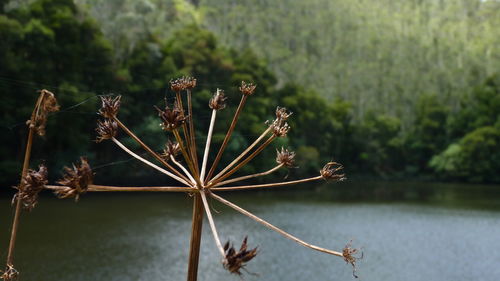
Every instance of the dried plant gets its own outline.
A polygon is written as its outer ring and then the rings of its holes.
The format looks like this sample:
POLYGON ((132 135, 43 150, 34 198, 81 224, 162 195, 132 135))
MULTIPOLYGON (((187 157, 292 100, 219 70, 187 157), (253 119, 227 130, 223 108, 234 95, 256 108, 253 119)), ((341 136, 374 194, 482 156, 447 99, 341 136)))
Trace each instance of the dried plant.
POLYGON ((105 119, 98 121, 96 130, 98 134, 97 141, 111 140, 125 152, 143 163, 178 182, 178 186, 132 187, 102 186, 92 183, 93 172, 85 159, 81 158, 81 163, 65 169, 66 174, 57 184, 44 187, 52 190, 61 198, 73 197, 76 199, 85 192, 105 191, 126 192, 146 191, 157 192, 185 192, 190 194, 193 199, 193 210, 188 272, 187 281, 197 280, 198 265, 203 218, 205 212, 218 250, 221 255, 223 267, 231 273, 241 275, 247 263, 257 256, 257 248, 248 249, 246 236, 238 252, 228 241, 223 247, 208 202, 208 198, 214 199, 287 238, 311 249, 342 258, 355 267, 357 250, 351 248, 349 243, 342 253, 310 244, 290 234, 235 204, 216 194, 217 192, 276 187, 321 180, 324 179, 338 181, 345 179, 345 175, 341 173, 342 166, 335 162, 327 163, 317 176, 298 180, 252 185, 229 185, 234 183, 271 174, 281 168, 293 168, 295 153, 283 147, 277 151, 276 161, 277 165, 269 170, 254 174, 230 178, 231 176, 253 159, 277 138, 286 136, 290 128, 286 120, 292 115, 283 107, 276 108, 276 119, 271 122, 258 138, 216 174, 221 157, 227 146, 248 97, 254 94, 256 85, 242 82, 240 89, 241 99, 230 125, 214 159, 210 166, 208 161, 217 112, 225 108, 227 99, 222 90, 217 90, 209 102, 209 107, 212 111, 207 137, 201 162, 198 158, 192 107, 191 92, 196 85, 196 80, 187 76, 171 81, 171 88, 175 93, 175 103, 171 106, 166 105, 164 111, 155 106, 161 121, 162 129, 173 136, 176 142, 168 141, 162 153, 154 151, 120 121, 118 114, 121 101, 120 97, 102 97, 102 106, 98 113, 105 119), (134 152, 117 139, 117 130, 121 130, 135 141, 159 163, 157 165, 134 152), (184 112, 183 98, 180 94, 186 90, 187 116, 184 112), (177 161, 176 156, 180 151, 184 163, 177 161))
POLYGON ((21 182, 18 186, 13 188, 19 190, 14 196, 12 202, 13 206, 19 200, 22 206, 25 210, 30 211, 34 208, 37 203, 38 199, 38 193, 44 189, 44 187, 48 182, 47 177, 48 173, 47 169, 44 165, 40 165, 38 171, 33 170, 29 169, 26 175, 22 178, 21 182))

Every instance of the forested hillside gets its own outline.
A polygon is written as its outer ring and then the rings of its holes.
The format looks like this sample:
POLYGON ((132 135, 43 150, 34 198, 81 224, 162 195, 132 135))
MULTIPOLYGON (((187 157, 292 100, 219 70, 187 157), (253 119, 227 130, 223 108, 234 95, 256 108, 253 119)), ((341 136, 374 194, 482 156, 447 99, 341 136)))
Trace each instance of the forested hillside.
MULTIPOLYGON (((500 182, 500 32, 500 3, 496 1, 360 1, 334 0, 293 1, 157 0, 39 0, 35 1, 0 1, 0 89, 2 96, 3 128, 0 169, 7 175, 2 180, 12 185, 17 180, 25 135, 24 123, 36 98, 36 89, 48 88, 56 93, 64 110, 52 117, 47 137, 34 149, 37 157, 46 159, 55 178, 62 167, 85 153, 99 166, 127 159, 117 159, 110 146, 93 144, 98 94, 123 94, 123 119, 159 151, 167 138, 161 132, 152 106, 162 104, 168 88, 168 80, 184 75, 194 75, 198 80, 194 104, 200 128, 206 128, 208 123, 207 99, 216 88, 223 88, 230 97, 226 117, 235 109, 238 99, 237 85, 243 80, 258 84, 257 94, 252 98, 228 149, 228 156, 239 151, 261 132, 277 105, 288 107, 293 113, 289 138, 275 144, 289 146, 296 151, 301 173, 317 172, 323 162, 334 159, 344 164, 349 175, 366 174, 387 177, 409 177, 482 182, 500 182)), ((106 179, 115 182, 133 163, 106 168, 106 179)), ((272 152, 262 159, 256 159, 244 172, 258 172, 266 165, 270 166, 274 156, 272 152)), ((129 175, 133 180, 151 181, 148 173, 136 168, 129 175)), ((215 139, 220 140, 224 127, 219 127, 215 139)))

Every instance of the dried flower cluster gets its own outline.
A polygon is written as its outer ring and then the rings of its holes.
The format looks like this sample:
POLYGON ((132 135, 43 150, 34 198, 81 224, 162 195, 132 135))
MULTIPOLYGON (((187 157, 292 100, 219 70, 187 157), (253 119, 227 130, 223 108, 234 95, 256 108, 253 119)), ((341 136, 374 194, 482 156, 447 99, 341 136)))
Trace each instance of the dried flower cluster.
POLYGON ((350 241, 344 248, 342 252, 344 260, 347 262, 345 263, 351 264, 353 268, 353 275, 355 278, 359 278, 356 274, 356 264, 357 260, 359 260, 363 258, 363 252, 361 252, 361 256, 358 257, 354 256, 360 252, 360 250, 358 249, 352 248, 352 241, 350 241))
POLYGON ((28 170, 27 174, 23 177, 19 186, 15 187, 18 191, 14 196, 12 202, 13 204, 19 199, 24 209, 30 211, 34 208, 37 203, 38 199, 38 193, 45 188, 44 187, 48 182, 47 177, 48 173, 47 169, 44 165, 40 165, 38 171, 32 170, 28 170))
POLYGON ((239 250, 240 251, 236 251, 232 244, 228 240, 223 247, 225 255, 225 259, 223 263, 224 267, 230 272, 241 276, 241 269, 244 269, 246 263, 253 259, 257 254, 257 248, 255 248, 248 250, 247 243, 247 237, 245 237, 239 250))
POLYGON ((88 188, 89 184, 92 184, 93 178, 93 174, 92 170, 89 165, 87 159, 82 157, 80 160, 80 164, 73 164, 72 168, 66 167, 64 169, 65 173, 62 179, 60 179, 57 183, 62 185, 65 187, 55 191, 56 195, 60 198, 75 198, 75 201, 78 201, 80 195, 86 193, 88 188))
POLYGON ((13 281, 18 279, 19 273, 13 266, 12 264, 7 264, 7 267, 0 277, 0 279, 2 279, 5 281, 13 281))

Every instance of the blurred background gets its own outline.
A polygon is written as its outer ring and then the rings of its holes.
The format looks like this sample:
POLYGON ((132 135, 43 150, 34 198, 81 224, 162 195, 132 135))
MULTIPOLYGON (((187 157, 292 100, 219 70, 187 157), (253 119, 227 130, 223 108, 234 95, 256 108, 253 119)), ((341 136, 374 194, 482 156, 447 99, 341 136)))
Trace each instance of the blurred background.
MULTIPOLYGON (((27 133, 26 125, 41 88, 54 92, 62 109, 49 117, 46 136, 35 138, 31 166, 46 163, 51 183, 60 177, 62 168, 87 155, 96 173, 95 183, 119 185, 166 185, 170 182, 107 142, 96 144, 95 126, 101 95, 122 95, 121 120, 154 149, 161 150, 168 137, 160 127, 155 108, 174 98, 168 81, 188 74, 198 80, 193 96, 198 145, 201 151, 210 119, 209 98, 218 87, 229 97, 228 108, 220 112, 213 141, 221 142, 240 97, 238 87, 242 80, 257 84, 256 93, 250 97, 221 163, 227 163, 266 129, 265 121, 272 120, 276 106, 284 106, 293 112, 288 137, 280 139, 240 171, 241 175, 263 171, 274 166, 275 148, 285 146, 297 152, 297 169, 284 170, 257 181, 276 181, 316 175, 325 162, 333 160, 343 163, 349 182, 317 185, 229 195, 241 204, 311 242, 338 249, 353 238, 355 246, 363 246, 366 257, 360 264, 360 276, 365 280, 500 280, 500 65, 500 2, 496 0, 397 0, 291 0, 275 1, 253 0, 58 0, 18 1, 0 0, 0 128, 0 183, 1 257, 5 256, 12 214, 10 199, 19 180, 27 133)), ((159 280, 167 276, 183 280, 186 271, 191 198, 180 195, 85 195, 81 203, 60 202, 47 192, 33 213, 26 215, 20 230, 18 262, 24 280, 159 280)), ((352 280, 351 270, 343 261, 306 251, 214 203, 221 211, 220 221, 222 237, 240 240, 248 233, 251 241, 262 247, 261 260, 248 268, 262 276, 246 275, 245 280, 352 280)), ((222 270, 209 233, 205 233, 200 280, 238 280, 222 270)), ((118 135, 130 147, 140 150, 128 137, 118 135)))

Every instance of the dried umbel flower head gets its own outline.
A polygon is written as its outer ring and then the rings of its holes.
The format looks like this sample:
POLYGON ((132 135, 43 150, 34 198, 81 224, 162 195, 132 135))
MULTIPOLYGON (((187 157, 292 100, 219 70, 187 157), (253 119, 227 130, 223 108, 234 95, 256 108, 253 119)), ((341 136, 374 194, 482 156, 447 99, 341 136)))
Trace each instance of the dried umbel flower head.
POLYGON ((57 183, 67 187, 56 191, 56 195, 60 198, 75 198, 76 202, 79 198, 80 194, 84 194, 87 190, 89 184, 92 184, 93 178, 93 173, 91 168, 86 158, 82 157, 81 156, 79 164, 73 164, 72 168, 66 167, 64 169, 65 174, 63 176, 57 183))
POLYGON ((121 95, 119 95, 115 97, 109 96, 101 96, 101 101, 102 105, 98 113, 105 118, 112 119, 116 116, 120 107, 121 101, 121 95))
POLYGON ((44 165, 40 165, 38 171, 32 170, 33 169, 28 170, 27 174, 23 177, 19 186, 14 188, 19 190, 14 196, 13 203, 20 198, 20 202, 25 210, 31 211, 35 206, 37 202, 38 197, 38 193, 43 190, 48 181, 47 179, 48 171, 44 165))
POLYGON ((294 113, 290 112, 287 112, 287 109, 284 107, 279 107, 279 105, 276 109, 276 119, 278 120, 285 121, 294 113))
POLYGON ((187 89, 193 89, 196 85, 197 80, 192 77, 183 77, 170 81, 171 87, 172 90, 176 92, 180 92, 187 89))
POLYGON ((37 133, 37 134, 41 136, 45 135, 45 130, 47 119, 48 113, 55 112, 59 110, 59 106, 55 97, 54 94, 47 90, 41 90, 41 94, 37 103, 32 119, 27 121, 26 123, 29 127, 34 129, 37 133))
POLYGON ((283 164, 285 166, 289 168, 293 168, 294 166, 294 162, 295 152, 287 150, 282 147, 281 150, 282 151, 276 150, 277 152, 276 162, 279 164, 283 164))
POLYGON ((224 91, 219 89, 218 88, 216 92, 210 100, 209 103, 209 107, 214 110, 220 110, 225 108, 226 106, 226 102, 227 98, 224 94, 224 91))
POLYGON ((155 106, 155 107, 158 112, 158 114, 162 121, 161 126, 163 130, 167 131, 171 131, 178 128, 179 127, 183 124, 184 124, 188 117, 184 115, 183 109, 179 108, 178 104, 179 103, 175 102, 171 109, 168 105, 165 106, 165 110, 162 110, 155 106))
POLYGON ((287 122, 278 122, 278 119, 276 119, 272 124, 272 131, 275 136, 280 137, 285 137, 290 129, 290 127, 287 122))
POLYGON ((247 237, 245 237, 243 241, 239 251, 236 251, 234 247, 232 246, 228 240, 224 246, 225 255, 225 259, 223 263, 224 268, 230 272, 238 275, 242 274, 240 270, 244 268, 246 263, 254 258, 257 254, 257 247, 249 250, 247 248, 247 237))
POLYGON ((242 80, 241 85, 239 88, 240 92, 244 95, 249 96, 253 94, 256 88, 256 85, 251 83, 247 83, 243 81, 242 80))
POLYGON ((95 129, 98 135, 96 141, 98 143, 104 140, 110 139, 116 136, 116 135, 118 128, 117 122, 111 119, 106 119, 103 121, 99 120, 97 123, 97 128, 95 129))
POLYGON ((331 180, 342 181, 346 179, 344 174, 336 174, 343 169, 342 165, 336 162, 328 162, 320 171, 321 176, 326 180, 331 180))
POLYGON ((168 161, 169 160, 171 156, 175 158, 176 156, 181 150, 179 143, 168 140, 166 144, 165 145, 163 152, 161 156, 166 160, 168 161))
POLYGON ((361 252, 361 256, 358 257, 354 256, 360 252, 360 250, 353 248, 352 247, 352 240, 347 243, 342 252, 344 260, 347 262, 345 263, 351 264, 353 268, 353 275, 355 278, 359 278, 356 274, 356 264, 357 260, 359 260, 363 258, 363 252, 361 252))
POLYGON ((12 281, 17 280, 18 276, 19 276, 19 272, 14 268, 12 264, 7 264, 7 268, 5 272, 4 271, 0 277, 0 279, 2 279, 5 281, 12 281))

